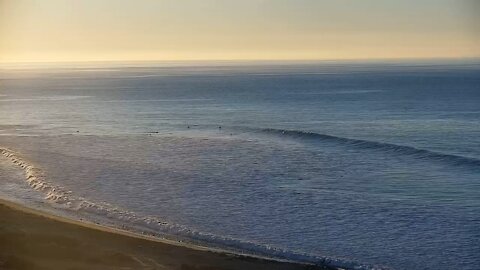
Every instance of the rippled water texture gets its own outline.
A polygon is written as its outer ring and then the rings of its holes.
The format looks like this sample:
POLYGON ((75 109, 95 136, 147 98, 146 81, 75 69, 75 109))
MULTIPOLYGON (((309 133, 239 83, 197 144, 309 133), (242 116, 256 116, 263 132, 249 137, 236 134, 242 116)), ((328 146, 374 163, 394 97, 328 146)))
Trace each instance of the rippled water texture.
POLYGON ((229 65, 225 63, 210 66, 32 69, 0 69, 0 196, 33 205, 47 205, 60 213, 132 230, 237 251, 314 262, 326 259, 335 265, 371 268, 376 266, 398 269, 477 269, 480 264, 480 144, 480 63, 472 62, 448 62, 334 63, 229 65))

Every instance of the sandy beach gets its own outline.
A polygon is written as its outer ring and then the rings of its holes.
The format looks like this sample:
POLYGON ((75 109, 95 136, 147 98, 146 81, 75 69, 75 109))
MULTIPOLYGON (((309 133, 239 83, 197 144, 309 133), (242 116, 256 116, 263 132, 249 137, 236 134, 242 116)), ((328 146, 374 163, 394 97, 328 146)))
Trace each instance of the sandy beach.
POLYGON ((94 225, 86 224, 34 211, 19 205, 0 200, 0 269, 124 269, 206 269, 210 270, 219 269, 329 269, 316 266, 302 265, 234 255, 193 248, 156 241, 124 232, 117 231, 94 225))

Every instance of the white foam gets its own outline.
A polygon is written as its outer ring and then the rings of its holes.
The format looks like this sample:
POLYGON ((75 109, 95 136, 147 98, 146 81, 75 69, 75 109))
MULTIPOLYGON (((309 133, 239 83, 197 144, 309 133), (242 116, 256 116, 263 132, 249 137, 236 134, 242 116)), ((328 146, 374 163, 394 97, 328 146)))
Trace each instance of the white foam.
POLYGON ((347 259, 343 259, 317 256, 300 252, 293 252, 271 246, 259 244, 252 242, 196 231, 181 225, 168 223, 156 217, 150 216, 139 216, 133 212, 118 208, 106 203, 96 203, 81 197, 74 196, 72 192, 64 188, 47 181, 47 178, 41 169, 28 162, 16 152, 7 148, 0 147, 1 154, 10 159, 12 163, 24 169, 25 179, 31 188, 44 194, 44 199, 61 208, 79 213, 93 214, 97 220, 116 228, 129 230, 135 232, 146 233, 157 237, 166 238, 172 238, 179 241, 185 241, 200 245, 221 249, 240 254, 253 255, 306 263, 322 264, 337 268, 350 269, 363 269, 367 270, 386 269, 385 267, 381 267, 354 263, 347 259))

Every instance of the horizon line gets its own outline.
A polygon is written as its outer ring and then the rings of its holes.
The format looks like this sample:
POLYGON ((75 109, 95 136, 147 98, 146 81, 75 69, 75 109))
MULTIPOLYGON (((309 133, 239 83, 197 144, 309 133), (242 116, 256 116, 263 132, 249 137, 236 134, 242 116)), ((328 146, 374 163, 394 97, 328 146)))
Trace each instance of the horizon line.
POLYGON ((147 60, 143 59, 105 59, 83 60, 40 60, 26 61, 22 60, 18 61, 0 61, 0 66, 9 65, 40 65, 44 64, 49 65, 73 64, 104 63, 152 63, 150 64, 159 63, 206 63, 210 62, 229 63, 246 63, 277 62, 275 63, 284 62, 302 62, 306 63, 308 62, 312 63, 319 62, 367 62, 390 61, 447 61, 476 60, 480 60, 480 56, 466 56, 462 57, 452 56, 443 56, 439 57, 385 57, 353 58, 319 58, 315 59, 299 58, 284 59, 280 58, 274 59, 260 59, 262 58, 254 59, 237 59, 233 58, 229 59, 176 59, 172 60, 158 59, 147 60))

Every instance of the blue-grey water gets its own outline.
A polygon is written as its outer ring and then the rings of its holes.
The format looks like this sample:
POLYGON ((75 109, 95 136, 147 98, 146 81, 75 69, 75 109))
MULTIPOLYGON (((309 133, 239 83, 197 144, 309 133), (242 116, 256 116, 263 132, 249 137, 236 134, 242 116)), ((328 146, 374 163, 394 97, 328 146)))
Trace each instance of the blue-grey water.
POLYGON ((42 204, 62 213, 136 231, 235 251, 312 262, 326 260, 333 264, 360 268, 427 269, 478 269, 480 264, 480 61, 452 61, 404 62, 238 63, 219 63, 207 65, 126 65, 114 67, 4 68, 0 70, 0 147, 14 153, 37 170, 41 180, 61 195, 55 196, 30 183, 6 160, 0 161, 0 196, 28 204, 42 204))

